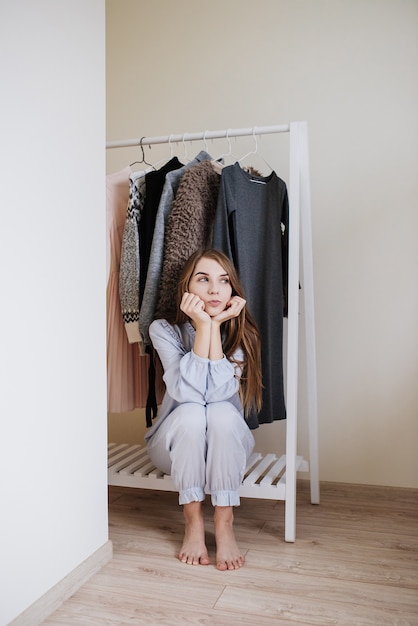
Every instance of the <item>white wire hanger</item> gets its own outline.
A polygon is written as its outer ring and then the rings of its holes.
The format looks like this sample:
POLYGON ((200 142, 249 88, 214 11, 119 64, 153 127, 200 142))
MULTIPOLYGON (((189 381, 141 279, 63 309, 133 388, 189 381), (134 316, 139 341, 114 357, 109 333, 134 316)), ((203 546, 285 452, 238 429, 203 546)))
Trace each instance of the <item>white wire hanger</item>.
POLYGON ((230 136, 230 131, 231 133, 232 129, 228 129, 226 132, 226 137, 228 144, 229 149, 228 152, 226 152, 217 157, 216 161, 219 161, 224 160, 229 157, 230 158, 237 160, 237 158, 232 152, 232 144, 230 136))
POLYGON ((253 127, 252 132, 252 136, 254 140, 255 145, 253 150, 250 151, 238 160, 238 163, 241 165, 244 160, 253 155, 259 157, 269 169, 270 171, 274 171, 272 167, 263 156, 259 153, 258 146, 258 141, 256 133, 256 127, 253 127))
POLYGON ((188 155, 187 146, 186 142, 185 137, 187 134, 188 133, 184 133, 182 137, 183 149, 184 155, 183 153, 183 158, 187 164, 188 163, 189 163, 191 159, 190 159, 188 155))

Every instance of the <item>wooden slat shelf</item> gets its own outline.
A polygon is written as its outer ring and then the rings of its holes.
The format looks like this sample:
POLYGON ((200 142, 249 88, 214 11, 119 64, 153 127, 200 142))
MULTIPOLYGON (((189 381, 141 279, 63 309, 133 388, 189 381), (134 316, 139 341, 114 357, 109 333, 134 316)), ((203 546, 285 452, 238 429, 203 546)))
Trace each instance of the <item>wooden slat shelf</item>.
MULTIPOLYGON (((171 491, 177 491, 170 476, 163 473, 154 466, 149 457, 146 448, 138 445, 108 443, 108 484, 114 486, 171 491)), ((286 459, 285 454, 278 458, 274 453, 263 456, 255 451, 250 457, 239 493, 241 497, 284 500, 286 495, 286 459)), ((296 459, 297 471, 309 472, 309 463, 299 455, 296 459)))

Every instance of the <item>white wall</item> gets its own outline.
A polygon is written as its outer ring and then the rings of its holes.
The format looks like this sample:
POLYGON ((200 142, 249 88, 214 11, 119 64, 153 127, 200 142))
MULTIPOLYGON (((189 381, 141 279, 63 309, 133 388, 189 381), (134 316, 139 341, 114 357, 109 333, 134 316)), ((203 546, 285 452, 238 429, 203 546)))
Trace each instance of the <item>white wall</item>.
MULTIPOLYGON (((414 0, 261 0, 256 3, 245 0, 214 0, 210 3, 161 0, 107 0, 107 139, 115 139, 281 123, 296 120, 309 121, 313 215, 320 441, 320 470, 321 480, 418 487, 417 358, 418 337, 417 246, 417 124, 418 96, 416 72, 418 3, 414 0)), ((260 150, 280 175, 287 178, 286 137, 259 140, 260 150)), ((285 424, 276 422, 256 430, 257 448, 272 451, 272 441, 283 447, 285 424)), ((108 150, 107 171, 112 172, 141 157, 138 149, 108 150)), ((131 432, 128 414, 120 417, 112 415, 109 419, 113 438, 124 439, 124 430, 131 432)), ((148 160, 170 155, 167 147, 146 149, 148 160)), ((227 143, 208 146, 214 157, 228 150, 227 143)), ((300 449, 306 453, 306 426, 301 418, 300 449)), ((243 156, 249 145, 233 141, 233 153, 243 156)), ((187 145, 190 157, 204 145, 187 145)), ((301 392, 299 401, 303 413, 305 398, 301 392)), ((182 159, 183 145, 175 150, 182 159)), ((132 413, 132 422, 137 424, 138 416, 132 413)))
POLYGON ((104 94, 104 56, 105 10, 103 1, 3 0, 0 5, 0 167, 1 185, 0 270, 1 276, 0 341, 1 420, 0 457, 1 506, 0 521, 0 624, 7 624, 107 542, 105 322, 105 256, 104 137, 105 117, 104 94))

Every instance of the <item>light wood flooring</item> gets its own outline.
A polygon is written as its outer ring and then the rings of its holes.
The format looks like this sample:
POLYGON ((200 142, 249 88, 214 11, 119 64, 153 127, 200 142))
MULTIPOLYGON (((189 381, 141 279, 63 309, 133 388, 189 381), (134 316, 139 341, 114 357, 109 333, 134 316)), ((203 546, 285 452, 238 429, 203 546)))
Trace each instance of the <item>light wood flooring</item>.
MULTIPOLYGON (((183 535, 183 518, 175 493, 111 487, 109 497, 110 535, 114 548, 114 558, 44 622, 45 626, 77 625, 90 626, 174 626, 178 625, 197 626, 281 626, 294 624, 360 626, 418 626, 418 492, 413 490, 327 483, 321 483, 321 505, 310 505, 308 482, 298 482, 297 531, 295 544, 284 543, 284 502, 243 498, 235 514, 235 527, 238 543, 246 555, 246 565, 238 571, 220 572, 213 566, 190 566, 180 563, 176 557, 183 535)), ((214 558, 214 545, 211 507, 208 500, 205 507, 210 555, 214 558)))

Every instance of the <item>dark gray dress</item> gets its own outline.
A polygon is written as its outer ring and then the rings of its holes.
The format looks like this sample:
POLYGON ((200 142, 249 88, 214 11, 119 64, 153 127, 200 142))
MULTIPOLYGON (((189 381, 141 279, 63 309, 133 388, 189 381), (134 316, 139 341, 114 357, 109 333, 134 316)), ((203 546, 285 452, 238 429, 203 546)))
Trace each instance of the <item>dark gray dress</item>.
POLYGON ((234 262, 244 289, 248 308, 259 326, 261 338, 263 384, 263 408, 259 414, 252 413, 247 420, 251 429, 257 428, 261 424, 286 418, 283 378, 283 316, 287 314, 288 222, 288 200, 286 184, 273 172, 267 177, 256 176, 242 169, 239 163, 223 168, 214 225, 213 247, 224 252, 234 262))

